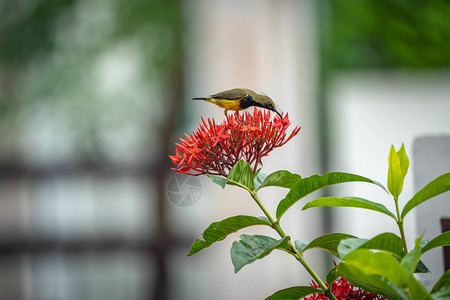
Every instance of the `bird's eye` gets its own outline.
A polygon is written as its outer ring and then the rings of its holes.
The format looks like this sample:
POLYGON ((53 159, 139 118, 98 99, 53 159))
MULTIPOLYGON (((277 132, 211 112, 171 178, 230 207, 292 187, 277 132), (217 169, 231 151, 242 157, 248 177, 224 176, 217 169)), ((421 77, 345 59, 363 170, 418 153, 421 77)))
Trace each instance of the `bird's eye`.
POLYGON ((271 109, 272 107, 272 103, 269 103, 268 105, 271 109))

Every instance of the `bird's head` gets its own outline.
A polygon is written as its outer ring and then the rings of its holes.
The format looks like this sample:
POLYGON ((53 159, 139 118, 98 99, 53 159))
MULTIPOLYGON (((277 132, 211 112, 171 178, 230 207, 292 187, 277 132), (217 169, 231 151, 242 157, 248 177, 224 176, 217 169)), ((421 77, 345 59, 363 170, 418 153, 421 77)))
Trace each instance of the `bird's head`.
POLYGON ((282 118, 282 111, 278 108, 270 97, 265 95, 257 95, 259 96, 255 97, 254 101, 258 103, 258 106, 268 109, 275 112, 276 113, 282 118))

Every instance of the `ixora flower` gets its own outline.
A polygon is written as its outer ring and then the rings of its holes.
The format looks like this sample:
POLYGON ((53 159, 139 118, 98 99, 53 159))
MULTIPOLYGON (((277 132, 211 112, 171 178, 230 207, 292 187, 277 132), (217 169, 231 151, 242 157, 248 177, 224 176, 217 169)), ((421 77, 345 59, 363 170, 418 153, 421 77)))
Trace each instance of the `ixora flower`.
MULTIPOLYGON (((360 288, 356 288, 351 285, 345 278, 341 277, 333 282, 332 285, 331 290, 337 300, 345 300, 349 299, 362 300, 383 300, 387 299, 386 297, 370 293, 367 292, 360 288)), ((328 300, 329 298, 323 295, 319 294, 314 294, 310 296, 304 297, 304 300, 328 300)), ((316 282, 312 281, 311 286, 317 288, 321 288, 316 282)))
POLYGON ((230 170, 239 160, 243 159, 251 165, 254 173, 262 163, 262 157, 267 156, 272 150, 285 144, 300 131, 300 127, 296 126, 289 135, 285 132, 290 125, 288 114, 281 118, 276 115, 272 121, 270 118, 270 112, 267 111, 263 112, 259 109, 255 108, 253 113, 246 112, 242 115, 237 114, 231 115, 227 115, 222 124, 216 125, 214 119, 208 119, 207 123, 203 117, 198 129, 190 135, 185 134, 185 139, 180 139, 180 143, 176 145, 175 155, 169 156, 177 168, 173 168, 176 172, 191 175, 199 175, 206 174, 226 176, 230 170))

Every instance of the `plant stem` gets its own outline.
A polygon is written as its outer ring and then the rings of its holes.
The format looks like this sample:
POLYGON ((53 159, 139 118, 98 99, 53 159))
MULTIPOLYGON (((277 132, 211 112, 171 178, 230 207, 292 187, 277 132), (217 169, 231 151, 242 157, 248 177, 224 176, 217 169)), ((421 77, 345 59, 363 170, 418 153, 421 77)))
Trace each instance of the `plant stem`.
MULTIPOLYGON (((291 253, 303 266, 313 278, 317 282, 324 292, 327 297, 333 300, 337 300, 335 296, 332 293, 330 288, 326 286, 324 282, 320 278, 317 274, 312 268, 306 261, 301 253, 297 249, 289 239, 288 243, 291 249, 291 253)), ((259 198, 256 191, 249 191, 252 197, 264 213, 271 223, 273 228, 277 231, 281 238, 285 238, 287 236, 277 221, 275 220, 259 198)))
POLYGON ((403 220, 401 217, 399 209, 398 201, 398 197, 394 197, 395 206, 396 208, 397 218, 397 222, 400 232, 403 243, 403 246, 406 253, 408 253, 408 252, 405 235, 404 233, 403 220))

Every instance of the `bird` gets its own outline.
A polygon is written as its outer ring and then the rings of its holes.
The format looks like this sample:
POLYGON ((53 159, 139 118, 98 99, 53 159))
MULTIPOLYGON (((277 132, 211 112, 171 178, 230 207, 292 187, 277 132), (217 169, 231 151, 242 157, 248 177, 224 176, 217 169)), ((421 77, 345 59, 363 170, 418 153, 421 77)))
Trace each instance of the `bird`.
POLYGON ((276 112, 282 119, 282 113, 280 109, 276 106, 272 99, 268 96, 259 94, 249 89, 243 88, 233 88, 235 89, 228 90, 211 95, 210 97, 192 98, 192 100, 203 100, 214 104, 220 107, 225 109, 223 114, 227 115, 228 110, 239 111, 247 108, 251 106, 255 106, 264 108, 276 112))

